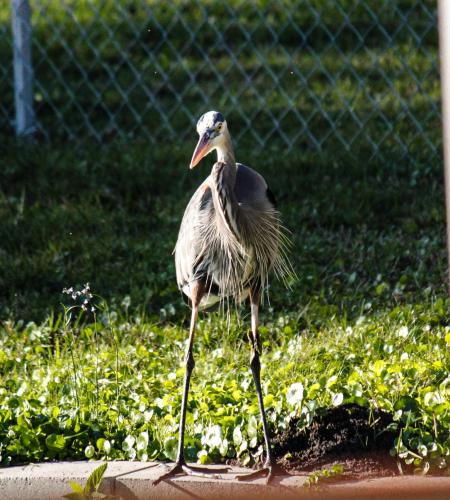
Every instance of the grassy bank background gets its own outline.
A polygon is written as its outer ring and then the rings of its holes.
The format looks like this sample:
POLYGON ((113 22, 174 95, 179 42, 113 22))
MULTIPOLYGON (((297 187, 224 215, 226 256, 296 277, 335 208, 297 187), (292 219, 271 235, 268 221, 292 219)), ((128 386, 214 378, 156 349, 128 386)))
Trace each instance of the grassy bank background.
MULTIPOLYGON (((442 172, 439 154, 433 155, 426 144, 440 145, 440 123, 428 102, 439 105, 439 83, 428 56, 436 57, 437 39, 435 30, 425 33, 422 52, 415 50, 412 36, 403 30, 387 48, 382 33, 374 32, 366 47, 357 49, 351 29, 339 34, 339 52, 333 51, 319 32, 311 36, 322 67, 304 46, 298 57, 303 72, 311 71, 309 83, 321 100, 314 100, 285 67, 278 47, 271 43, 269 30, 255 33, 267 67, 244 48, 239 57, 259 92, 270 98, 270 109, 284 109, 289 94, 317 137, 329 126, 317 105, 338 119, 337 130, 351 147, 345 148, 336 134, 329 135, 318 152, 290 114, 279 124, 289 137, 299 136, 289 153, 282 138, 271 135, 261 147, 248 131, 236 142, 236 158, 263 173, 277 198, 284 221, 292 233, 292 261, 299 278, 289 291, 273 280, 262 314, 264 396, 273 432, 281 432, 291 418, 301 417, 299 425, 308 425, 313 415, 331 406, 352 402, 385 410, 394 416, 398 439, 392 443, 392 453, 426 471, 429 465, 445 467, 450 450, 449 343, 442 172), (351 100, 354 114, 362 118, 375 113, 357 138, 351 116, 343 113, 342 95, 351 100), (282 79, 284 91, 269 96, 270 76, 268 68, 282 79), (393 85, 388 86, 375 70, 373 55, 393 85), (419 91, 413 75, 429 75, 426 86, 419 91), (373 157, 367 136, 379 142, 380 154, 373 157), (410 115, 399 105, 398 95, 407 95, 410 115), (424 134, 418 134, 411 116, 423 123, 424 134), (352 63, 339 71, 344 56, 352 63), (362 86, 349 67, 363 76, 362 86)), ((51 143, 21 144, 7 138, 8 125, 2 125, 0 191, 0 455, 3 464, 59 458, 174 458, 188 312, 175 285, 172 252, 183 210, 195 188, 207 174, 213 159, 208 157, 193 173, 187 167, 196 140, 195 127, 184 114, 173 120, 178 134, 162 129, 149 141, 138 133, 159 119, 152 111, 139 127, 125 111, 116 120, 134 131, 125 143, 109 128, 101 147, 88 139, 68 141, 68 131, 56 130, 49 100, 38 101, 39 118, 54 139, 51 143), (82 312, 62 290, 72 286, 80 290, 88 281, 94 296, 89 314, 82 312)), ((200 322, 188 426, 188 457, 204 461, 238 457, 246 465, 261 458, 261 430, 248 360, 246 309, 227 323, 218 313, 204 315, 200 322)), ((194 115, 215 107, 225 113, 233 137, 239 137, 243 119, 220 90, 208 90, 206 103, 197 94, 208 89, 208 67, 202 67, 200 54, 186 53, 186 65, 200 69, 199 81, 183 99, 194 115)), ((89 99, 89 92, 53 36, 45 37, 46 15, 36 19, 36 34, 81 99, 89 99)), ((48 60, 42 59, 38 74, 72 128, 84 124, 53 79, 48 60)), ((205 40, 217 71, 226 71, 230 93, 239 92, 241 77, 205 26, 205 40)), ((89 49, 83 49, 76 26, 61 17, 61 29, 83 63, 89 62, 89 49)), ((163 49, 153 52, 158 64, 165 64, 172 83, 184 78, 182 70, 163 49)), ((166 85, 148 76, 145 64, 141 69, 161 103, 172 101, 166 85)), ((116 22, 116 37, 130 36, 120 20, 108 19, 108 1, 101 18, 85 20, 95 34, 95 22, 116 22)), ((341 18, 319 2, 326 27, 338 33, 341 18)), ((89 73, 89 82, 120 108, 114 93, 102 88, 103 74, 89 73)), ((267 117, 264 109, 250 121, 258 134, 269 133, 267 117)), ((351 10, 351 22, 362 31, 369 21, 358 9, 351 10)), ((285 30, 283 49, 294 50, 298 42, 295 31, 285 30)), ((410 12, 410 21, 419 30, 423 19, 410 2, 402 2, 410 12)), ((107 64, 115 65, 114 46, 99 45, 107 64)), ((242 110, 251 116, 256 103, 249 89, 242 110)), ((173 28, 171 39, 176 47, 183 45, 183 31, 173 28)), ((130 85, 125 67, 117 67, 117 80, 130 85)), ((138 50, 129 52, 138 68, 145 60, 138 50)), ((239 50, 241 27, 228 35, 239 50)), ((149 105, 137 87, 134 106, 149 105)), ((97 109, 91 117, 100 128, 105 117, 97 109)), ((162 8, 158 18, 163 26, 171 12, 162 8)), ((48 16, 56 14, 59 4, 48 2, 48 16)), ((379 14, 389 29, 389 7, 379 14)), ((9 54, 9 45, 0 40, 0 54, 9 54)), ((307 29, 308 19, 300 18, 299 29, 307 29)), ((269 22, 283 22, 281 11, 269 22)), ((180 4, 188 17, 197 13, 180 4)), ((217 3, 217 24, 224 22, 217 3)), ((243 15, 245 30, 252 17, 243 15)), ((85 3, 79 2, 82 21, 85 3)))

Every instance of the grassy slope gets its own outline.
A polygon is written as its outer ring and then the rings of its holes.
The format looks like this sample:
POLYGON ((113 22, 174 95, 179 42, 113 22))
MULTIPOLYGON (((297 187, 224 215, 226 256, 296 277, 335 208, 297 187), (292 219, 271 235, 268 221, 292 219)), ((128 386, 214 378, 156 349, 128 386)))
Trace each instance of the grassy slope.
MULTIPOLYGON (((180 392, 187 311, 175 287, 172 252, 181 215, 188 198, 209 169, 206 163, 191 175, 186 168, 195 140, 193 126, 185 117, 174 122, 184 139, 157 133, 158 148, 139 141, 100 148, 87 144, 23 147, 4 141, 0 147, 0 316, 4 319, 0 332, 0 450, 3 461, 90 456, 92 444, 98 457, 105 454, 104 438, 111 443, 110 457, 149 456, 172 457, 180 392), (65 323, 61 301, 69 307, 71 299, 61 294, 62 288, 89 282, 97 295, 97 323, 75 321, 78 310, 72 311, 72 320, 65 323), (149 433, 149 447, 132 445, 127 436, 137 437, 144 431, 149 433)), ((301 135, 297 147, 287 155, 280 140, 267 141, 263 156, 253 147, 251 135, 241 138, 237 158, 263 172, 277 196, 286 224, 293 232, 293 262, 300 279, 289 292, 273 282, 269 304, 263 308, 263 358, 266 401, 275 431, 283 428, 288 417, 302 413, 306 423, 316 408, 324 408, 341 399, 386 408, 407 426, 397 451, 418 462, 402 446, 434 463, 450 451, 447 430, 450 417, 448 379, 450 367, 444 279, 445 265, 443 196, 440 160, 423 143, 424 136, 438 146, 441 134, 436 116, 427 121, 431 103, 437 104, 438 86, 435 72, 428 78, 426 94, 416 93, 411 74, 403 70, 397 54, 403 53, 415 75, 430 68, 426 54, 412 50, 411 39, 403 32, 390 50, 383 46, 381 33, 370 38, 373 53, 380 49, 380 61, 401 94, 409 96, 410 108, 427 128, 419 138, 412 122, 401 111, 398 100, 373 70, 363 50, 355 54, 351 32, 342 37, 341 45, 365 79, 363 88, 348 74, 335 86, 317 69, 307 83, 330 113, 340 113, 343 94, 351 96, 356 115, 363 117, 374 107, 366 96, 378 96, 382 110, 396 119, 395 132, 386 135, 385 124, 376 117, 368 122, 364 132, 382 142, 382 160, 372 158, 364 140, 358 138, 349 152, 331 137, 319 155, 301 135), (289 387, 300 381, 304 387, 304 401, 298 402, 289 387), (406 156, 395 140, 396 134, 412 146, 406 156)), ((197 338, 189 430, 191 459, 203 448, 214 461, 220 458, 216 424, 221 425, 221 455, 238 453, 244 464, 258 456, 253 416, 258 414, 247 363, 246 325, 233 318, 229 328, 217 313, 203 317, 197 338), (236 426, 241 429, 246 445, 232 439, 236 426)), ((241 60, 262 90, 267 88, 267 72, 245 51, 241 60)), ((334 75, 339 69, 335 56, 327 54, 318 32, 311 37, 329 72, 334 75)), ((281 73, 283 59, 276 48, 264 47, 274 72, 281 73)), ((295 103, 308 116, 318 105, 302 92, 295 103)), ((175 81, 184 77, 163 51, 158 56, 175 81)), ((196 113, 204 106, 196 93, 186 95, 186 103, 196 113)), ((344 137, 354 137, 350 119, 343 115, 340 130, 344 137)), ((211 90, 211 103, 226 111, 230 103, 211 90)), ((320 136, 325 123, 318 117, 310 122, 313 133, 320 136)), ((218 66, 225 70, 230 60, 212 49, 218 66)), ((299 82, 290 82, 285 74, 287 94, 297 95, 299 82)), ((369 20, 357 11, 352 18, 361 30, 369 20)), ((435 54, 435 31, 426 37, 426 49, 435 54)), ((287 29, 283 47, 295 47, 295 36, 287 29)), ((232 133, 240 129, 238 114, 228 117, 232 133)), ((276 94, 270 104, 275 111, 287 104, 276 94)), ((63 57, 50 36, 47 42, 55 58, 63 57)), ((265 127, 264 113, 253 123, 260 133, 265 127)), ((340 18, 332 12, 323 19, 332 27, 340 18)), ((51 114, 42 103, 41 120, 50 122, 51 114)), ((201 72, 202 86, 211 81, 207 67, 201 72)), ((185 63, 198 68, 199 61, 192 53, 185 63)), ((43 62, 42 76, 56 86, 43 62)), ((301 61, 307 67, 315 62, 302 53, 301 61)), ((64 31, 77 48, 75 31, 64 31)), ((384 23, 388 29, 392 20, 386 8, 384 23)), ((230 77, 226 84, 239 86, 241 80, 230 77)), ((282 126, 291 133, 295 125, 289 120, 282 126)), ((204 44, 214 39, 206 27, 204 44)), ((242 102, 252 108, 251 94, 242 102)), ((161 102, 172 100, 161 91, 161 102)), ((42 16, 37 32, 46 26, 42 16)), ((421 17, 411 15, 420 28, 421 17)), ((325 16, 325 3, 317 2, 325 16)), ((262 43, 269 34, 260 33, 262 43)))
MULTIPOLYGON (((203 165, 190 176, 185 166, 191 150, 183 149, 174 154, 137 146, 128 150, 109 148, 99 151, 71 149, 63 152, 41 147, 20 151, 7 148, 5 155, 10 157, 3 175, 1 242, 2 316, 11 319, 3 324, 0 362, 4 387, 1 431, 10 445, 5 455, 17 460, 83 456, 85 447, 103 437, 113 442, 110 457, 134 456, 132 451, 122 449, 125 436, 150 432, 149 456, 172 456, 180 391, 187 311, 175 287, 172 251, 183 206, 208 167, 203 165), (98 313, 97 333, 92 325, 63 324, 61 302, 71 306, 70 298, 61 294, 62 287, 86 282, 107 301, 98 313), (78 435, 57 448, 54 435, 78 435), (33 318, 40 326, 25 323, 33 318), (47 310, 56 312, 46 320, 47 310)), ((330 405, 334 398, 378 406, 395 413, 413 429, 404 443, 416 453, 424 441, 441 457, 449 447, 444 433, 449 417, 447 380, 449 365, 444 275, 445 263, 441 171, 435 166, 411 169, 407 164, 346 163, 294 154, 281 159, 267 158, 261 169, 280 198, 280 208, 293 234, 292 260, 300 278, 289 292, 274 282, 270 302, 263 310, 264 379, 267 402, 275 427, 281 430, 288 415, 330 405), (288 406, 286 392, 293 382, 301 382, 305 389, 303 405, 288 406)), ((233 321, 230 330, 218 314, 204 316, 196 342, 197 360, 190 410, 198 409, 196 422, 190 421, 191 456, 204 448, 215 461, 221 457, 213 445, 217 430, 208 426, 218 423, 230 442, 229 453, 233 457, 232 431, 240 426, 247 442, 239 456, 245 463, 258 449, 251 441, 253 431, 247 429, 249 415, 258 415, 247 363, 248 349, 244 334, 249 325, 233 321)), ((238 154, 256 165, 260 156, 244 149, 238 154)))
MULTIPOLYGON (((105 139, 145 137, 158 143, 190 138, 191 124, 190 114, 197 117, 206 107, 228 110, 228 118, 235 124, 235 132, 248 147, 262 146, 254 136, 286 141, 304 149, 319 143, 334 155, 345 143, 350 144, 355 156, 368 154, 368 138, 382 146, 381 157, 386 149, 403 156, 406 152, 400 141, 416 159, 428 159, 433 148, 429 145, 440 143, 439 92, 436 63, 437 30, 434 17, 435 3, 431 0, 419 3, 410 1, 357 3, 352 0, 315 0, 311 2, 220 2, 216 0, 205 2, 68 2, 66 8, 53 1, 34 2, 34 58, 36 78, 36 109, 41 124, 52 138, 83 137, 95 130, 105 139), (284 135, 272 134, 274 117, 280 125, 284 135), (184 108, 179 110, 179 98, 184 108)), ((6 37, 0 43, 0 57, 7 62, 10 58, 11 48, 6 37)), ((6 102, 12 101, 12 90, 6 78, 1 84, 0 92, 6 102)), ((0 10, 0 21, 7 25, 7 10, 0 10)))

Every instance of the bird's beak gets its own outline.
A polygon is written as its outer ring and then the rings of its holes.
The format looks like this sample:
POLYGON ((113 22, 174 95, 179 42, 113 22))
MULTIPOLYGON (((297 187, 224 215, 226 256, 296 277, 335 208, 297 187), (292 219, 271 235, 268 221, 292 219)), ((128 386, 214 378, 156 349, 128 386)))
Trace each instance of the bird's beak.
POLYGON ((190 169, 193 169, 201 160, 205 156, 210 152, 210 137, 207 131, 200 138, 198 142, 192 157, 190 165, 190 169))

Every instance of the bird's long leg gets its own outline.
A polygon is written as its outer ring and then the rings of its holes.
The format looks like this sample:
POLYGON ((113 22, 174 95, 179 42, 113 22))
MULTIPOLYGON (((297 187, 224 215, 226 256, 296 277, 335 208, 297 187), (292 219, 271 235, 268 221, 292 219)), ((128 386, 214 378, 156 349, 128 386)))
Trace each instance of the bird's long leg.
POLYGON ((258 317, 261 289, 259 288, 250 290, 251 318, 251 336, 249 336, 251 344, 251 349, 250 364, 256 388, 263 429, 266 450, 267 456, 263 468, 254 472, 237 476, 236 479, 241 480, 246 480, 256 478, 262 476, 266 476, 266 482, 268 483, 273 479, 275 463, 271 451, 269 434, 264 406, 261 386, 260 371, 261 367, 260 362, 260 354, 258 326, 259 326, 258 317))
POLYGON ((157 485, 158 483, 175 475, 182 474, 194 475, 204 477, 211 477, 211 474, 225 472, 229 470, 228 468, 210 470, 198 467, 187 466, 184 455, 184 442, 187 402, 191 375, 195 365, 193 354, 193 345, 195 330, 198 314, 198 310, 201 299, 205 291, 205 284, 201 281, 197 281, 192 286, 192 292, 191 296, 192 304, 192 310, 188 346, 185 358, 185 370, 179 433, 179 439, 177 456, 175 464, 172 469, 162 475, 153 481, 153 485, 157 485))

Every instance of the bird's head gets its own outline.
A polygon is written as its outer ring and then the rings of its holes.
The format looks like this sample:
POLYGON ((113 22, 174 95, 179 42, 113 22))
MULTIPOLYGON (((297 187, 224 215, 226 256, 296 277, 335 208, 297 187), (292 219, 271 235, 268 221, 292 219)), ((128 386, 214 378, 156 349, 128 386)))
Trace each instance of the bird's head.
POLYGON ((201 116, 197 123, 197 131, 199 135, 199 139, 191 160, 190 167, 192 169, 200 162, 202 158, 212 151, 221 147, 223 144, 228 133, 227 124, 222 114, 216 111, 209 111, 201 116))

